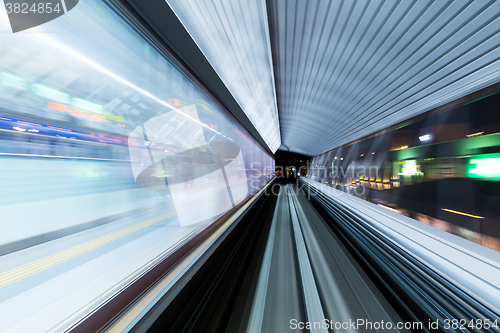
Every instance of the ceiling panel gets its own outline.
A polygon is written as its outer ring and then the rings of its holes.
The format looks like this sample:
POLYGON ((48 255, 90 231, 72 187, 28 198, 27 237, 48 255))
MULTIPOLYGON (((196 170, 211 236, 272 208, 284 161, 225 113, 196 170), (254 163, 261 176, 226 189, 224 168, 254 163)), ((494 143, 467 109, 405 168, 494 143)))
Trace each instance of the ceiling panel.
POLYGON ((347 143, 439 106, 499 81, 500 67, 500 1, 428 0, 409 1, 381 0, 340 1, 267 0, 282 142, 282 148, 307 155, 313 155, 347 143))
POLYGON ((220 0, 207 1, 193 0, 167 0, 170 6, 212 66, 269 147, 274 152, 281 146, 280 132, 270 45, 266 4, 264 0, 248 1, 220 0))

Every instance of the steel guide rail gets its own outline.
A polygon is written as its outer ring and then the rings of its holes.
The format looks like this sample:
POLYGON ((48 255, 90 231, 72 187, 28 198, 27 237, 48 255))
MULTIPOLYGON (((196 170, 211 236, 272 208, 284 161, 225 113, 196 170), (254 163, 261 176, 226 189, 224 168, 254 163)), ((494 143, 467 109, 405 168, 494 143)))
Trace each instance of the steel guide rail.
MULTIPOLYGON (((304 307, 306 311, 306 316, 310 322, 321 322, 325 317, 321 302, 310 259, 307 250, 304 232, 301 227, 299 220, 296 204, 299 206, 292 189, 287 184, 286 189, 288 200, 294 235, 297 254, 304 297, 304 307)), ((315 332, 327 332, 327 330, 323 328, 324 329, 315 329, 315 332)), ((306 221, 302 221, 303 224, 306 221)))
MULTIPOLYGON (((401 307, 411 320, 423 322, 424 331, 429 331, 427 327, 429 322, 439 320, 439 330, 449 332, 460 332, 477 331, 476 319, 495 321, 500 325, 500 316, 494 309, 477 299, 468 291, 459 286, 457 282, 444 276, 428 265, 420 258, 406 250, 394 239, 389 238, 353 209, 305 180, 301 179, 302 188, 306 189, 311 198, 311 202, 316 202, 330 218, 331 225, 346 243, 351 250, 358 256, 399 303, 401 307), (466 326, 459 325, 457 329, 447 326, 445 320, 465 320, 466 326), (469 327, 470 321, 474 319, 474 325, 469 327)), ((486 329, 482 326, 481 331, 494 332, 500 332, 499 328, 492 328, 486 329)), ((487 283, 478 279, 478 282, 487 283)))
MULTIPOLYGON (((194 275, 198 272, 208 259, 221 245, 234 229, 238 227, 247 214, 264 195, 267 189, 274 183, 274 178, 252 196, 249 197, 204 229, 203 236, 200 232, 198 239, 191 238, 191 244, 187 244, 174 253, 185 251, 168 263, 168 257, 165 261, 169 266, 155 281, 148 286, 138 286, 144 291, 139 295, 123 309, 123 302, 119 313, 110 318, 106 318, 106 322, 94 323, 90 318, 88 325, 77 325, 72 332, 89 332, 88 327, 97 327, 96 331, 115 332, 141 332, 149 329, 162 313, 177 296, 194 275)), ((195 314, 191 321, 196 323, 197 319, 195 314)), ((190 321, 187 325, 193 325, 190 321)))
POLYGON ((277 200, 266 245, 255 293, 248 321, 248 325, 247 332, 254 332, 261 329, 265 310, 265 302, 271 267, 272 256, 273 252, 276 233, 277 217, 280 206, 280 200, 281 192, 280 190, 277 200))

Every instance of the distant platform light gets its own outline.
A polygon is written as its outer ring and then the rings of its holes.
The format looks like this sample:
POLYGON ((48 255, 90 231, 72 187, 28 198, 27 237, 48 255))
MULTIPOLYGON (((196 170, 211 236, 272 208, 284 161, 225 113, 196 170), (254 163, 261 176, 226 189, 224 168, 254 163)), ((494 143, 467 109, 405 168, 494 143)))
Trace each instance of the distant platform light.
POLYGON ((479 136, 485 133, 484 132, 484 131, 480 132, 479 132, 471 134, 466 135, 467 139, 468 138, 479 136))
POLYGON ((490 154, 484 154, 474 155, 468 158, 466 162, 466 176, 474 178, 479 178, 500 179, 500 153, 492 153, 490 154))
POLYGON ((419 136, 419 141, 423 142, 424 141, 428 141, 432 138, 430 134, 424 134, 426 135, 419 136))

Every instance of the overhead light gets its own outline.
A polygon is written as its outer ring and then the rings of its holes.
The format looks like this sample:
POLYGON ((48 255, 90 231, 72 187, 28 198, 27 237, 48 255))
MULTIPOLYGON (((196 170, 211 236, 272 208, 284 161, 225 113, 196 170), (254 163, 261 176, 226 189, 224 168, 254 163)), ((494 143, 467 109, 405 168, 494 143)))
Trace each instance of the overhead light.
POLYGON ((400 149, 405 149, 409 147, 407 145, 405 146, 400 147, 400 149))
POLYGON ((372 152, 372 155, 376 153, 374 152, 372 152))
POLYGON ((419 141, 423 142, 424 141, 429 141, 431 139, 431 135, 429 134, 424 134, 426 135, 419 136, 419 141))
POLYGON ((343 160, 342 156, 340 159, 341 160, 343 160))
POLYGON ((0 74, 1 81, 3 84, 17 89, 26 90, 27 84, 27 80, 21 77, 5 72, 4 72, 0 74))
POLYGON ((479 136, 485 133, 484 132, 484 131, 480 132, 479 132, 471 134, 466 135, 467 139, 468 138, 479 136))

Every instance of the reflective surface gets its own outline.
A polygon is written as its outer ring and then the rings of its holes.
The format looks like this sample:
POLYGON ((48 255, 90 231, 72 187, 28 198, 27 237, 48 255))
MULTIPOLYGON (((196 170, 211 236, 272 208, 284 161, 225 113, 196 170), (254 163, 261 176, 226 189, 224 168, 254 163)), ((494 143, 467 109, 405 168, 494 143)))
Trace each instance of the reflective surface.
POLYGON ((494 249, 500 252, 500 231, 498 227, 500 213, 500 119, 498 111, 500 104, 500 94, 496 94, 438 114, 429 114, 416 122, 403 124, 393 131, 383 131, 367 138, 317 156, 312 161, 308 176, 314 180, 373 202, 383 207, 412 217, 420 221, 494 249))
POLYGON ((62 17, 28 31, 12 34, 4 7, 0 7, 0 185, 0 331, 32 331, 65 330, 108 299, 178 246, 268 182, 275 162, 243 128, 213 99, 204 93, 179 70, 161 55, 100 1, 83 1, 62 17))

